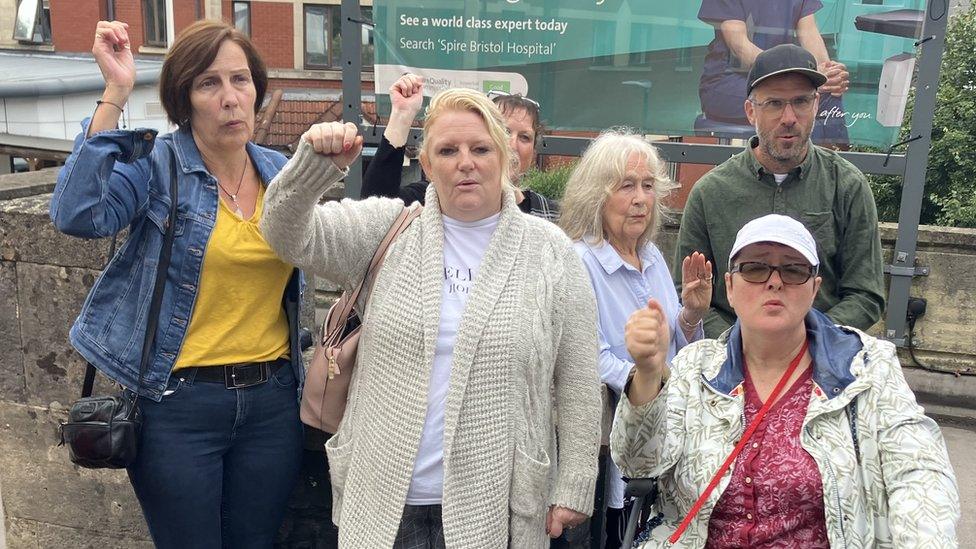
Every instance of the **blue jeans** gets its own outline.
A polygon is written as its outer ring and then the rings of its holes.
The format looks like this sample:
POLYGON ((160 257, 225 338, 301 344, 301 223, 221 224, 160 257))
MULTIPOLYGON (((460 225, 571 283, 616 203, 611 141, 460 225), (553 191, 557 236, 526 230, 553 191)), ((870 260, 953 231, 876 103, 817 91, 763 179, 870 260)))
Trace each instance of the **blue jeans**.
POLYGON ((298 477, 302 453, 302 426, 299 419, 295 376, 286 363, 264 384, 230 391, 221 383, 193 380, 193 373, 174 372, 162 401, 140 399, 144 421, 138 459, 128 470, 130 480, 140 503, 154 542, 158 548, 271 548, 284 515, 286 504, 298 477))

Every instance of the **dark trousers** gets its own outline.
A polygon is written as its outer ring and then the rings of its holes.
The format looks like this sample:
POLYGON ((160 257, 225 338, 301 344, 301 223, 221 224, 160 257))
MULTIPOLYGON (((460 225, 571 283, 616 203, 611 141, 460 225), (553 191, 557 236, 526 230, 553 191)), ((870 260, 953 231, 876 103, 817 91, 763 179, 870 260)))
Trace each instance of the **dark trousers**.
POLYGON ((393 549, 445 549, 442 520, 442 505, 425 505, 419 506, 405 505, 397 535, 393 545, 393 549))
POLYGON ((167 388, 170 393, 159 402, 140 398, 144 420, 141 444, 137 461, 127 470, 157 548, 268 548, 272 546, 300 467, 302 448, 302 427, 299 420, 295 377, 288 365, 279 368, 267 382, 253 387, 229 390, 221 383, 194 380, 192 375, 174 373, 167 388))
POLYGON ((626 529, 627 523, 632 506, 632 502, 626 501, 623 509, 608 508, 606 519, 606 549, 631 549, 629 548, 622 548, 622 542, 626 529))

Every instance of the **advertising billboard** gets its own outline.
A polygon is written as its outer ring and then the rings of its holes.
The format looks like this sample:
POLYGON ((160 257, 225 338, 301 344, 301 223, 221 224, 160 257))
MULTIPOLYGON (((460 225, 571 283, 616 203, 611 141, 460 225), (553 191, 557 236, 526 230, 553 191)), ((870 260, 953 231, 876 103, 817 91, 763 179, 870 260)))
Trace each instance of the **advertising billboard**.
MULTIPOLYGON (((824 73, 841 75, 844 84, 821 90, 814 140, 839 146, 855 145, 888 146, 896 140, 914 67, 914 44, 922 17, 922 0, 697 0, 688 3, 647 0, 495 0, 473 2, 450 0, 377 0, 373 3, 376 89, 382 94, 405 71, 425 75, 427 95, 447 87, 457 86, 524 94, 540 103, 544 120, 551 129, 589 132, 623 124, 654 135, 713 135, 748 138, 753 132, 744 114, 746 75, 757 52, 789 41, 810 50, 824 73)), ((379 95, 380 112, 388 112, 388 98, 379 95)))

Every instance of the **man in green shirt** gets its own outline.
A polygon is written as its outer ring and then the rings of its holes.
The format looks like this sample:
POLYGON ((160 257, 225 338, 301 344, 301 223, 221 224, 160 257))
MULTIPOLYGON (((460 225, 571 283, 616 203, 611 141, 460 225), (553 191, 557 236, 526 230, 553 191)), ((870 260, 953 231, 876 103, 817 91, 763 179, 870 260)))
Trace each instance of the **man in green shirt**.
POLYGON ((818 103, 817 89, 827 78, 816 70, 816 59, 804 49, 789 43, 765 50, 756 58, 748 78, 746 116, 758 131, 747 149, 707 173, 693 188, 686 203, 679 232, 673 276, 680 290, 681 260, 697 249, 710 259, 719 278, 713 286, 712 308, 705 319, 705 336, 715 338, 734 323, 736 316, 729 304, 724 281, 728 268, 726 261, 738 230, 748 221, 770 213, 784 214, 801 221, 815 237, 821 262, 819 275, 823 280, 813 306, 840 324, 866 329, 878 321, 885 304, 881 251, 876 205, 866 178, 856 167, 832 151, 813 145, 810 140, 818 103))

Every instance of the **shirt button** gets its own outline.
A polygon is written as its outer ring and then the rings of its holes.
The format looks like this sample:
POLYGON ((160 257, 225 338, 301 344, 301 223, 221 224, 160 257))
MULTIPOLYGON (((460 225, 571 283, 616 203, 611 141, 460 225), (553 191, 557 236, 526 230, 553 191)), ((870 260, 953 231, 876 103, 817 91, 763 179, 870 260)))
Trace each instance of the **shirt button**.
POLYGON ((760 445, 756 442, 755 441, 752 445, 752 448, 758 448, 759 446, 760 445))
POLYGON ((143 135, 143 139, 146 141, 151 141, 155 138, 152 132, 147 132, 143 135))
POLYGON ((753 515, 751 513, 747 513, 746 517, 747 517, 748 520, 752 520, 753 519, 753 515))
POLYGON ((751 477, 745 477, 745 483, 750 484, 751 484, 752 480, 751 477))

